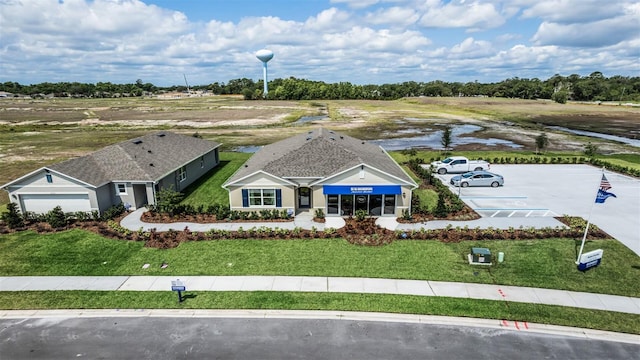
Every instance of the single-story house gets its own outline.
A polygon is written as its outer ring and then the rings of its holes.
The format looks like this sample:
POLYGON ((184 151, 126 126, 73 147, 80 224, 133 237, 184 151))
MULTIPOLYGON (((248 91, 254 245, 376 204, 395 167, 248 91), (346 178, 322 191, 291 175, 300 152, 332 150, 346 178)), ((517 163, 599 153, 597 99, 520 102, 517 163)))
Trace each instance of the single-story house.
POLYGON ((171 188, 179 192, 219 164, 219 143, 199 138, 163 131, 149 134, 103 148, 95 152, 38 169, 2 186, 8 192, 10 200, 18 205, 21 212, 46 213, 59 204, 64 212, 102 212, 112 206, 122 203, 129 209, 135 209, 148 204, 155 204, 157 191, 164 188, 171 188))
POLYGON ((296 213, 300 211, 322 209, 327 216, 353 216, 357 210, 365 210, 369 216, 401 216, 404 210, 410 210, 412 192, 418 185, 380 146, 323 128, 318 128, 263 147, 257 152, 222 185, 228 190, 231 209, 245 211, 280 208, 296 213))

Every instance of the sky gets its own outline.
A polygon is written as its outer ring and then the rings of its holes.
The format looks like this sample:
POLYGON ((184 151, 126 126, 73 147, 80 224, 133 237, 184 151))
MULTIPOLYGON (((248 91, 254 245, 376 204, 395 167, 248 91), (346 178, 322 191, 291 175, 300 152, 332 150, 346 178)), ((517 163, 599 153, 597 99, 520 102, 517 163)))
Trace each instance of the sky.
POLYGON ((598 70, 607 76, 640 76, 640 0, 228 0, 0 0, 0 82, 13 81, 26 85, 44 82, 133 83, 139 80, 159 86, 183 85, 185 76, 190 85, 202 85, 242 78, 262 80, 262 64, 255 56, 255 52, 266 47, 276 55, 268 64, 269 79, 292 77, 329 83, 348 82, 361 85, 435 81, 496 82, 514 77, 547 79, 556 74, 586 76, 598 70))

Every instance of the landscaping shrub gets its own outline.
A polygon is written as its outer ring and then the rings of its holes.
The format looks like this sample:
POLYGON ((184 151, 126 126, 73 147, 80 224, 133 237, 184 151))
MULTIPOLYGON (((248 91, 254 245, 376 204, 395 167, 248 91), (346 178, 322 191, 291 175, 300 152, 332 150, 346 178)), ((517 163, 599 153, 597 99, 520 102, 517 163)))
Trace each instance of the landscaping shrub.
POLYGON ((2 214, 1 219, 9 228, 19 228, 24 226, 23 219, 16 203, 7 203, 6 207, 8 211, 2 214))
POLYGON ((46 221, 53 229, 65 227, 67 223, 67 219, 65 214, 62 210, 60 206, 56 206, 46 214, 46 221))

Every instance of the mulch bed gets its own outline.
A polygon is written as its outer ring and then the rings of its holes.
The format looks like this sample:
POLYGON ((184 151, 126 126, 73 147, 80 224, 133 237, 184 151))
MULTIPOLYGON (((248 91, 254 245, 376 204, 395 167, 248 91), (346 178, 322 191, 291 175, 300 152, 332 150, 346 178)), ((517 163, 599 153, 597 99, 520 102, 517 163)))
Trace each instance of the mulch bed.
POLYGON ((285 219, 272 219, 242 220, 243 219, 232 220, 224 219, 219 221, 216 216, 212 214, 182 215, 176 215, 172 216, 168 214, 147 211, 142 214, 141 219, 143 222, 150 223, 168 223, 183 222, 200 223, 204 224, 209 223, 242 222, 290 222, 294 220, 293 218, 285 219))

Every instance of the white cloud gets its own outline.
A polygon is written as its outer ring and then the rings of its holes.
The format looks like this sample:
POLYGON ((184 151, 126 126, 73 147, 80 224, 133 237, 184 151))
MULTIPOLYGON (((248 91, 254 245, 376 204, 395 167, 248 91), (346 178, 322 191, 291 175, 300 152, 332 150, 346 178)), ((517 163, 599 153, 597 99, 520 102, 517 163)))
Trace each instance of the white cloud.
POLYGON ((541 18, 548 22, 566 23, 587 22, 595 21, 605 19, 619 15, 624 12, 624 7, 629 4, 627 1, 611 3, 600 0, 540 0, 534 4, 529 8, 525 9, 522 14, 522 18, 541 18))
MULTIPOLYGON (((62 4, 57 0, 0 0, 0 80, 33 83, 46 81, 117 82, 133 82, 139 78, 160 85, 181 84, 183 72, 194 85, 245 77, 260 79, 262 69, 254 54, 257 49, 268 47, 276 53, 270 65, 271 78, 296 77, 329 82, 344 81, 361 84, 435 80, 456 81, 497 81, 510 77, 546 77, 556 73, 601 71, 605 73, 637 74, 640 69, 637 60, 640 56, 639 4, 627 1, 614 12, 607 10, 588 18, 581 9, 570 15, 571 6, 560 7, 558 13, 549 10, 553 0, 382 0, 326 1, 328 7, 292 20, 275 16, 254 16, 222 21, 214 17, 205 21, 190 21, 184 13, 164 9, 135 0, 65 0, 62 4), (471 30, 479 30, 471 38, 464 33, 471 30)), ((561 3, 579 7, 579 3, 566 0, 561 3)), ((596 1, 584 0, 595 9, 596 1)))
POLYGON ((338 4, 343 3, 348 5, 349 7, 357 9, 365 8, 378 3, 382 1, 380 0, 332 0, 329 2, 338 4))
POLYGON ((467 2, 463 0, 455 2, 444 3, 440 1, 429 0, 425 2, 426 8, 419 22, 423 27, 464 28, 481 29, 500 27, 506 21, 495 8, 493 4, 485 3, 481 3, 478 1, 467 2))
POLYGON ((496 53, 491 43, 487 41, 477 40, 471 37, 469 37, 462 42, 455 45, 451 48, 449 58, 471 58, 486 57, 496 53))
POLYGON ((326 31, 331 32, 343 28, 349 24, 349 20, 350 16, 348 12, 341 11, 335 8, 330 8, 319 13, 317 16, 311 17, 305 22, 305 28, 311 31, 326 31))
POLYGON ((392 7, 388 8, 378 9, 377 11, 368 13, 365 17, 366 21, 371 24, 388 24, 394 27, 404 27, 415 23, 420 17, 418 13, 413 9, 405 7, 392 7))
POLYGON ((626 15, 615 18, 586 23, 581 23, 565 24, 549 22, 543 22, 539 27, 532 39, 533 43, 539 45, 558 45, 574 47, 601 47, 616 44, 622 41, 640 37, 640 28, 636 18, 634 18, 630 15, 626 15))

